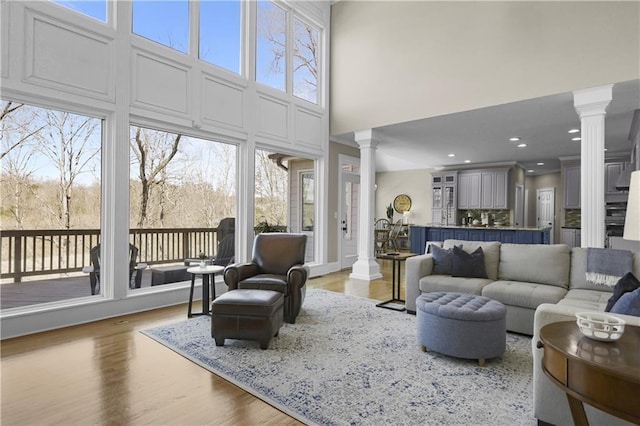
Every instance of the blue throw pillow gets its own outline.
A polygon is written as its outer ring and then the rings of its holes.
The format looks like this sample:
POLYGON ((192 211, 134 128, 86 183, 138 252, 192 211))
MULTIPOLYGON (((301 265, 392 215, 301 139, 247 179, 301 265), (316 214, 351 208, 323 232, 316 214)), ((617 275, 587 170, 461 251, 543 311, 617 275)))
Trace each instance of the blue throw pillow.
POLYGON ((617 282, 613 289, 613 293, 606 305, 605 312, 610 312, 615 304, 625 293, 634 291, 640 287, 640 281, 630 272, 628 272, 617 282))
POLYGON ((468 253, 455 246, 452 248, 453 255, 452 276, 456 277, 479 278, 487 278, 487 276, 484 255, 482 247, 478 247, 473 253, 468 253))
MULTIPOLYGON (((434 265, 432 274, 443 275, 451 275, 452 271, 452 262, 453 256, 452 249, 444 249, 435 245, 431 245, 431 247, 434 265)), ((461 244, 459 247, 462 248, 461 244)))
POLYGON ((628 292, 622 295, 614 305, 610 312, 613 313, 622 314, 640 317, 640 288, 639 288, 631 292, 628 292))

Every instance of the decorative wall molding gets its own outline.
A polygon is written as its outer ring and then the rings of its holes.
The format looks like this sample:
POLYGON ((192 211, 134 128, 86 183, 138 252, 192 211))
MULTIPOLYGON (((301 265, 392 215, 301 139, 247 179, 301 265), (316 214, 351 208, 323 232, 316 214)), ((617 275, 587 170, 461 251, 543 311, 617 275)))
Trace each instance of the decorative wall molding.
POLYGON ((219 124, 231 126, 234 128, 243 128, 245 125, 245 116, 244 111, 246 106, 245 95, 246 88, 224 80, 203 72, 200 79, 202 99, 202 118, 203 122, 211 121, 214 125, 219 124))
POLYGON ((24 62, 23 81, 43 86, 104 100, 114 101, 114 82, 115 68, 113 39, 29 9, 25 9, 24 62))
POLYGON ((185 65, 149 52, 134 49, 132 52, 131 105, 143 108, 187 115, 191 111, 188 96, 190 92, 189 67, 185 65), (157 89, 162 86, 162 90, 157 89))

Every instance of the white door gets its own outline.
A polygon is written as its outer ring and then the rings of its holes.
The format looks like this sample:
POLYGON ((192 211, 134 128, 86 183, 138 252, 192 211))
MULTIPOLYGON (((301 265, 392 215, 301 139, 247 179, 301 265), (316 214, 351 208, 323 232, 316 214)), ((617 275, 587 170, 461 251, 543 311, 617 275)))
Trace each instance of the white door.
POLYGON ((358 230, 360 179, 358 174, 342 171, 342 196, 339 220, 339 228, 341 245, 340 249, 341 255, 341 269, 349 268, 354 264, 357 259, 358 235, 358 230))
POLYGON ((550 238, 550 243, 554 244, 555 218, 555 188, 545 188, 537 190, 537 227, 551 227, 550 238))

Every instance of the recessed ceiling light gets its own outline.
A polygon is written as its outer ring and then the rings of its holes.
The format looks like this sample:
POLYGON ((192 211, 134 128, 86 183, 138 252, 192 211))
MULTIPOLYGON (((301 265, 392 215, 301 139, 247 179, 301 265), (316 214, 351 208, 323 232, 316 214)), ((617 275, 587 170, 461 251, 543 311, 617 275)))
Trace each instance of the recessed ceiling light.
POLYGON ((580 129, 574 129, 576 128, 569 130, 568 133, 571 134, 580 132, 580 129))
POLYGON ((517 145, 518 148, 522 148, 527 146, 527 144, 523 143, 521 143, 517 145))
POLYGON ((575 137, 570 140, 574 141, 581 141, 581 137, 575 137))
POLYGON ((533 170, 528 170, 529 173, 533 173, 535 171, 533 170))
POLYGON ((609 149, 605 148, 604 147, 604 151, 607 151, 609 149))
POLYGON ((447 155, 449 156, 447 157, 455 157, 455 154, 451 153, 447 155))
POLYGON ((472 161, 470 160, 464 160, 464 163, 469 163, 472 161))
POLYGON ((518 137, 512 137, 508 140, 515 142, 515 141, 519 141, 521 139, 518 137))
POLYGON ((539 166, 543 166, 544 164, 544 162, 538 162, 537 165, 539 166))

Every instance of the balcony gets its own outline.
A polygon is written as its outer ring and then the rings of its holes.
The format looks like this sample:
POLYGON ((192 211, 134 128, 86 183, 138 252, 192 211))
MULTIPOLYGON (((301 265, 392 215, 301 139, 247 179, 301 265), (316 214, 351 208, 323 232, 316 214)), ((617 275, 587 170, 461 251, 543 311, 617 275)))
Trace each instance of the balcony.
MULTIPOLYGON (((91 295, 88 275, 82 272, 83 268, 90 265, 89 250, 100 242, 100 229, 88 229, 84 230, 0 230, 0 310, 89 296, 91 295)), ((130 229, 130 242, 139 249, 137 261, 145 263, 150 267, 143 272, 142 287, 151 287, 151 271, 154 266, 177 264, 182 264, 185 259, 197 257, 200 251, 215 256, 218 245, 216 228, 152 228, 152 229, 130 229)))

